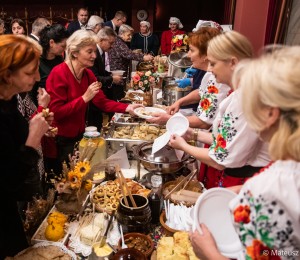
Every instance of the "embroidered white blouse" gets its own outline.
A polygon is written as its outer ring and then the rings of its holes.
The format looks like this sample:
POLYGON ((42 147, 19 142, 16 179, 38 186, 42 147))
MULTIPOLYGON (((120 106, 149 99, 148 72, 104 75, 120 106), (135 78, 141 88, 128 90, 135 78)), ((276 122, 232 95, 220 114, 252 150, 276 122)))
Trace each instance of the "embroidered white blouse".
POLYGON ((220 103, 227 97, 230 90, 230 88, 228 85, 216 83, 215 76, 211 72, 207 72, 204 76, 201 82, 198 93, 201 98, 197 111, 197 115, 200 119, 208 124, 212 125, 215 118, 217 116, 220 103))
POLYGON ((213 142, 209 149, 209 156, 219 164, 224 166, 227 168, 238 168, 246 165, 250 165, 256 167, 263 167, 269 164, 270 160, 268 153, 268 144, 260 141, 258 136, 248 125, 243 114, 241 105, 237 97, 239 90, 235 90, 232 94, 222 101, 219 107, 219 111, 213 123, 213 142))
POLYGON ((300 163, 293 161, 275 161, 270 167, 246 182, 243 186, 239 194, 229 203, 229 207, 232 214, 232 219, 235 229, 239 236, 243 246, 243 251, 240 255, 239 260, 264 259, 271 259, 275 260, 284 259, 300 259, 300 163))

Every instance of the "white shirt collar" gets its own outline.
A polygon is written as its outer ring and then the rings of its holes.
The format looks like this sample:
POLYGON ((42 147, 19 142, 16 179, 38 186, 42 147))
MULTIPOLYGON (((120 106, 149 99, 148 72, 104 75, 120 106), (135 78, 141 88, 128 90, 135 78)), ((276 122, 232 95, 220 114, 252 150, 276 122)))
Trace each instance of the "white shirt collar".
POLYGON ((37 39, 38 42, 39 40, 39 38, 35 35, 32 33, 31 32, 31 36, 32 36, 36 39, 37 39))
POLYGON ((81 29, 86 29, 87 25, 88 24, 84 25, 79 21, 79 22, 81 29))
POLYGON ((116 30, 116 26, 113 22, 113 20, 111 20, 113 27, 114 30, 116 30))
POLYGON ((97 43, 97 47, 101 56, 102 56, 103 52, 103 51, 97 43))

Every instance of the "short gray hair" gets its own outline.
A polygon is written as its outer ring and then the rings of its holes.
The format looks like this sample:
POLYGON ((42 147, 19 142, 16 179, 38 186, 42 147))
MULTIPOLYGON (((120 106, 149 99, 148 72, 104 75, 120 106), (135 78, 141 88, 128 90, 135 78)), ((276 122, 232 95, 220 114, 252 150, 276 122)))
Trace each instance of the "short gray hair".
POLYGON ((135 30, 133 28, 128 25, 124 24, 120 26, 119 31, 119 35, 122 35, 129 31, 133 32, 135 30))
POLYGON ((4 22, 1 18, 0 20, 0 26, 5 24, 4 23, 4 22))
POLYGON ((74 52, 78 52, 83 48, 89 45, 94 44, 96 45, 99 41, 99 37, 93 32, 88 30, 78 30, 75 32, 68 38, 67 43, 66 51, 67 55, 67 60, 73 60, 76 58, 71 54, 74 52))
POLYGON ((35 33, 39 34, 44 28, 44 27, 48 25, 48 23, 49 23, 47 19, 43 18, 38 18, 33 22, 32 27, 32 32, 35 33))
POLYGON ((99 24, 103 24, 104 22, 104 20, 100 17, 96 15, 92 15, 89 20, 87 24, 88 28, 92 29, 96 27, 99 24))
POLYGON ((109 37, 114 36, 112 37, 116 37, 117 35, 115 31, 110 27, 107 26, 103 28, 98 32, 97 36, 98 35, 100 39, 107 40, 109 40, 109 37))

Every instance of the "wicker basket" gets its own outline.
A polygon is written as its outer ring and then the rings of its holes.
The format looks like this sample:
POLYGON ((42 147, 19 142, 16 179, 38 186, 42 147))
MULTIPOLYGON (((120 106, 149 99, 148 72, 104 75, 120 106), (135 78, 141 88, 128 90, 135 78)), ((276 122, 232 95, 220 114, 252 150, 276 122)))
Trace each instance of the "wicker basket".
MULTIPOLYGON (((176 200, 173 200, 170 196, 169 200, 176 205, 181 205, 181 204, 187 207, 195 206, 195 203, 188 202, 184 202, 176 200)), ((171 181, 169 182, 168 182, 164 184, 162 190, 163 188, 163 194, 165 197, 168 193, 167 191, 166 193, 166 188, 171 185, 175 185, 178 183, 175 181, 171 181)))
POLYGON ((182 231, 180 230, 176 230, 169 227, 165 224, 166 218, 165 212, 163 212, 160 217, 160 222, 163 227, 164 227, 165 233, 169 236, 173 236, 174 233, 182 231))

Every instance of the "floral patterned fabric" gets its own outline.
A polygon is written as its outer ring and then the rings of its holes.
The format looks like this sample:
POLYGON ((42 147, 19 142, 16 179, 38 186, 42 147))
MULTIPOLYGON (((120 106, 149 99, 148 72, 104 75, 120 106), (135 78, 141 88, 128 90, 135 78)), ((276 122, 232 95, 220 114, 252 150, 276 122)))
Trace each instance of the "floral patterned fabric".
POLYGON ((199 95, 201 98, 197 111, 197 115, 200 119, 208 124, 213 124, 213 122, 218 113, 219 106, 222 101, 226 98, 230 90, 230 87, 224 84, 220 84, 216 83, 215 76, 211 72, 207 72, 204 76, 202 80, 201 84, 199 88, 199 95))
MULTIPOLYGON (((110 69, 111 71, 118 70, 123 70, 126 72, 122 75, 125 77, 127 76, 128 69, 129 63, 130 65, 131 60, 142 61, 143 61, 143 55, 138 53, 133 53, 133 51, 129 49, 127 45, 120 36, 117 36, 113 47, 109 52, 110 69)), ((118 85, 125 85, 126 80, 124 79, 125 80, 121 81, 118 85)))
POLYGON ((258 136, 248 125, 244 117, 239 98, 238 100, 239 93, 239 89, 225 99, 220 105, 218 114, 213 124, 213 142, 209 149, 209 156, 218 163, 228 168, 238 168, 246 165, 250 165, 256 167, 264 167, 269 164, 270 160, 268 153, 268 144, 260 141, 258 136))
POLYGON ((229 204, 230 211, 232 215, 232 219, 235 229, 239 236, 243 246, 243 252, 238 259, 255 260, 268 260, 287 259, 289 260, 300 259, 300 174, 300 163, 293 161, 277 161, 258 175, 248 180, 243 186, 239 194, 229 204))

